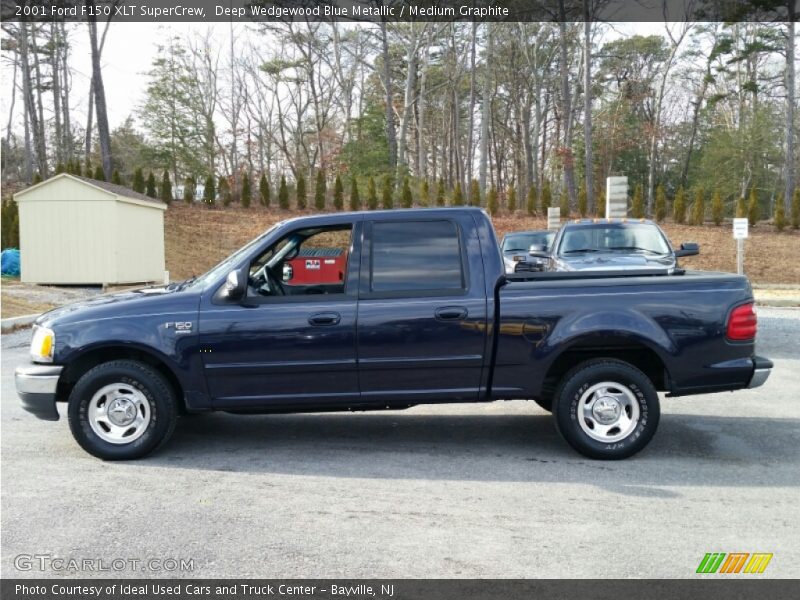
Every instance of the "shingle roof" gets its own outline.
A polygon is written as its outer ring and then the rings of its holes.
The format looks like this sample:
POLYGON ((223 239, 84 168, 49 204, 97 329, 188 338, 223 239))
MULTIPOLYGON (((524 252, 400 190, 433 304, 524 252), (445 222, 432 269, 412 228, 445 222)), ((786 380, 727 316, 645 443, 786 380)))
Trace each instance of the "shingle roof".
POLYGON ((164 205, 164 202, 159 199, 150 197, 144 194, 134 191, 131 189, 124 186, 81 176, 71 175, 73 177, 80 180, 105 190, 111 193, 129 198, 155 203, 160 205, 164 205))

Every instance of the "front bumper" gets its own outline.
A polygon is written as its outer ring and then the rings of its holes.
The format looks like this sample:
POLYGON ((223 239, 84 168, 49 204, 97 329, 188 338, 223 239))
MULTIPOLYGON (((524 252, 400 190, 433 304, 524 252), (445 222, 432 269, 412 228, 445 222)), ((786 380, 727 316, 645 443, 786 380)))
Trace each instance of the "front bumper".
POLYGON ((55 421, 60 418, 56 407, 56 391, 59 377, 63 369, 63 366, 43 365, 28 365, 19 367, 15 371, 15 386, 23 408, 40 419, 55 421))
POLYGON ((772 361, 763 357, 756 356, 753 360, 754 366, 754 371, 747 388, 754 388, 762 386, 768 378, 771 372, 773 365, 772 361))

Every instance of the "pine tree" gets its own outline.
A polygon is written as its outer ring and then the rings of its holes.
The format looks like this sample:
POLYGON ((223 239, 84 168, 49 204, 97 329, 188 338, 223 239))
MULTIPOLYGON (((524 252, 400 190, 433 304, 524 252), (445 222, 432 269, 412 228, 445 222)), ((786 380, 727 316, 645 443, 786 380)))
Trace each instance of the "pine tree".
POLYGON ((413 204, 413 198, 410 186, 409 178, 406 176, 403 181, 402 193, 401 198, 401 206, 404 208, 411 208, 413 204))
POLYGON ((749 197, 747 217, 750 225, 752 227, 756 225, 759 219, 760 213, 757 194, 755 188, 751 188, 751 191, 749 197))
POLYGON ((595 216, 604 215, 606 210, 606 194, 605 189, 601 189, 598 195, 597 201, 595 205, 595 216))
POLYGON ((775 201, 775 207, 773 221, 775 227, 780 233, 786 226, 786 220, 784 206, 784 197, 782 193, 779 193, 775 201))
POLYGON ((56 165, 55 171, 55 175, 59 174, 64 173, 66 172, 66 168, 64 164, 60 162, 56 165))
POLYGON ((673 205, 673 220, 678 224, 682 224, 685 222, 686 214, 686 201, 684 188, 681 185, 678 189, 673 205))
POLYGON ((445 187, 444 180, 440 178, 437 189, 436 202, 437 206, 441 207, 445 206, 445 187))
POLYGON ((695 199, 692 209, 691 222, 692 225, 703 225, 705 214, 705 201, 703 189, 701 187, 696 190, 695 199))
POLYGON ((392 180, 390 175, 385 175, 383 182, 382 189, 382 209, 393 209, 393 197, 392 180))
POLYGON ((173 198, 172 191, 172 185, 169 176, 168 171, 164 170, 162 178, 161 186, 160 191, 160 198, 165 204, 170 204, 173 198))
POLYGON ((722 222, 724 218, 724 203, 721 195, 719 190, 715 190, 713 197, 712 196, 711 211, 712 219, 715 225, 719 226, 722 222))
POLYGON ((528 215, 532 216, 536 214, 537 202, 537 191, 535 185, 530 185, 527 195, 526 210, 528 215))
POLYGON ((631 203, 631 217, 637 219, 641 219, 645 217, 645 207, 643 195, 643 190, 641 184, 638 184, 635 188, 633 197, 631 203))
POLYGON ((271 192, 270 187, 265 173, 262 173, 259 184, 259 190, 260 202, 262 206, 266 207, 270 207, 271 196, 270 198, 271 192))
POLYGON ((303 174, 301 173, 297 176, 296 189, 296 205, 299 210, 305 210, 307 207, 307 203, 306 182, 303 174))
POLYGON ((102 166, 98 165, 95 169, 94 171, 93 178, 94 179, 98 181, 105 181, 105 175, 102 166))
POLYGON ((464 202, 462 191, 461 187, 460 182, 456 182, 453 197, 452 206, 463 206, 464 202))
POLYGON ((227 177, 219 178, 218 190, 221 201, 224 207, 226 207, 230 205, 232 201, 232 194, 231 190, 230 183, 227 177))
POLYGON ((133 184, 132 187, 133 191, 144 194, 145 190, 145 180, 143 174, 142 168, 137 168, 134 174, 133 184))
POLYGON ((205 181, 204 188, 203 198, 203 202, 209 205, 214 205, 216 200, 215 180, 213 175, 208 175, 205 181))
POLYGON ((339 211, 343 210, 344 205, 343 196, 343 185, 340 176, 337 174, 334 184, 334 206, 335 210, 339 211))
POLYGON ((742 195, 737 202, 735 214, 735 218, 747 218, 747 207, 745 198, 742 195))
POLYGON ((663 222, 666 217, 667 207, 666 193, 663 184, 659 184, 656 189, 655 206, 655 218, 657 222, 663 222))
POLYGON ((791 207, 791 224, 793 229, 797 229, 800 228, 800 185, 795 190, 793 195, 793 199, 791 207))
POLYGON ((183 199, 185 203, 190 205, 194 202, 195 186, 195 182, 194 178, 189 176, 185 178, 184 183, 183 195, 183 199))
POLYGON ((315 191, 315 208, 320 211, 324 210, 326 205, 326 179, 324 170, 320 169, 317 173, 315 191))
POLYGON ((282 175, 280 180, 280 184, 278 196, 279 207, 284 210, 289 210, 289 194, 287 185, 286 180, 284 175, 282 175))
POLYGON ((559 200, 560 217, 563 219, 569 218, 570 212, 569 204, 569 200, 566 188, 563 188, 560 195, 559 200))
POLYGON ((478 180, 472 179, 470 183, 469 198, 469 206, 481 206, 480 186, 478 180))
POLYGON ((368 210, 376 210, 378 207, 378 200, 376 186, 374 178, 371 175, 368 180, 367 205, 368 210))
POLYGON ((507 194, 507 207, 509 212, 513 215, 516 211, 517 207, 516 193, 516 189, 513 185, 509 187, 507 194))
POLYGON ((89 157, 87 157, 85 163, 83 172, 84 176, 88 178, 92 178, 93 176, 94 170, 91 161, 89 157))
POLYGON ((543 216, 547 216, 548 209, 552 204, 552 196, 549 181, 545 181, 542 188, 541 197, 541 209, 543 216))
POLYGON ((122 185, 122 181, 121 176, 118 170, 116 169, 115 169, 112 174, 112 178, 111 182, 117 185, 122 185))
POLYGON ((487 197, 487 209, 490 215, 493 216, 497 214, 499 206, 498 205, 498 201, 496 189, 492 186, 489 191, 487 197))
POLYGON ((147 181, 146 185, 146 189, 145 191, 146 195, 152 198, 157 198, 156 183, 155 177, 152 171, 150 171, 147 181))
POLYGON ((578 213, 581 218, 585 218, 587 215, 587 195, 585 183, 580 186, 577 199, 578 203, 578 213))
POLYGON ((349 200, 350 202, 349 206, 351 211, 357 211, 361 209, 361 203, 360 199, 358 186, 357 179, 354 175, 351 179, 351 187, 349 200))
POLYGON ((249 208, 251 204, 251 199, 252 195, 251 191, 250 172, 242 172, 242 178, 241 193, 240 202, 243 208, 249 208))
POLYGON ((427 180, 423 180, 421 185, 420 198, 420 205, 426 207, 430 205, 430 193, 429 184, 427 180))

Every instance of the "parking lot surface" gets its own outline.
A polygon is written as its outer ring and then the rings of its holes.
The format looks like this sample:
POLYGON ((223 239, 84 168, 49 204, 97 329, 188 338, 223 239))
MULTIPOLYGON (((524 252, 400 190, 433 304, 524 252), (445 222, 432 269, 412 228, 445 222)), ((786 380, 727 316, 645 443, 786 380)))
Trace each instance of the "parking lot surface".
POLYGON ((137 462, 104 463, 84 453, 71 438, 64 413, 60 422, 41 422, 22 410, 14 392, 13 368, 27 360, 28 331, 2 336, 2 554, 0 562, 3 577, 58 577, 94 575, 50 566, 42 572, 34 555, 91 561, 95 569, 121 558, 126 567, 99 576, 285 577, 692 577, 705 552, 769 552, 775 555, 762 577, 800 577, 800 418, 800 309, 760 309, 759 352, 777 364, 765 387, 733 393, 662 400, 662 420, 655 438, 641 454, 621 462, 591 461, 575 453, 556 434, 550 416, 530 402, 427 406, 400 412, 263 416, 209 415, 182 419, 171 442, 156 454, 137 462), (173 570, 171 559, 191 559, 191 570, 173 570))

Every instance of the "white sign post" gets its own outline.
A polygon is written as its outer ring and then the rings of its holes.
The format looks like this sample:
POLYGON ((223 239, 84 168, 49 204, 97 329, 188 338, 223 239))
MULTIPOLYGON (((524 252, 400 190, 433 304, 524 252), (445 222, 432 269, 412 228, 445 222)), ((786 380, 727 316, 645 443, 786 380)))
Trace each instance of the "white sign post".
POLYGON ((606 218, 625 218, 627 215, 628 193, 628 178, 624 176, 607 177, 606 198, 606 218))
POLYGON ((547 214, 547 228, 554 231, 560 229, 560 207, 548 207, 547 214))
POLYGON ((733 218, 733 236, 737 244, 737 273, 741 275, 743 274, 744 247, 744 241, 748 236, 748 218, 733 218))

